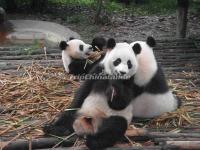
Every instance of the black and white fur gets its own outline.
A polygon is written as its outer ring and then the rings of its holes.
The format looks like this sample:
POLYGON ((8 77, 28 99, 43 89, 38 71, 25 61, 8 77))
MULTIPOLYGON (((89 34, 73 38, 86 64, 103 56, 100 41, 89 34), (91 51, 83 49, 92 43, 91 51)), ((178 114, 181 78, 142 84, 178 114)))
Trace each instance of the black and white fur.
POLYGON ((59 45, 59 46, 62 51, 62 59, 64 67, 66 72, 69 73, 76 75, 81 74, 86 72, 88 68, 85 68, 86 60, 89 55, 89 54, 92 50, 92 46, 83 42, 82 40, 70 38, 71 39, 67 42, 65 41, 61 41, 59 45))
MULTIPOLYGON (((77 111, 71 112, 64 112, 54 123, 49 125, 44 128, 44 132, 54 134, 61 135, 67 133, 69 130, 74 131, 79 135, 86 136, 86 145, 91 149, 99 149, 111 146, 117 141, 122 138, 125 132, 133 117, 132 112, 132 106, 128 104, 131 102, 131 98, 134 97, 134 92, 132 92, 131 78, 126 79, 108 80, 86 80, 81 86, 78 90, 72 103, 71 108, 81 108, 77 111), (115 104, 114 110, 108 105, 110 105, 115 104), (73 117, 75 121, 71 121, 73 117)), ((131 46, 127 43, 118 43, 116 44, 114 39, 109 39, 107 43, 107 53, 102 62, 93 68, 90 74, 98 74, 105 73, 105 75, 117 75, 126 76, 130 77, 135 74, 138 66, 137 65, 135 54, 131 46), (114 68, 110 71, 109 67, 114 68)))
POLYGON ((107 43, 106 39, 100 36, 95 37, 92 41, 91 45, 92 45, 94 51, 99 51, 100 50, 101 51, 105 49, 106 47, 106 41, 107 43))
POLYGON ((153 51, 153 47, 157 44, 156 43, 153 37, 148 37, 146 41, 136 41, 130 44, 130 45, 134 47, 140 51, 140 53, 136 56, 138 64, 138 68, 136 73, 134 76, 133 83, 139 91, 136 97, 132 100, 131 104, 133 107, 133 116, 138 117, 148 118, 152 118, 160 115, 166 112, 170 112, 173 111, 179 107, 180 103, 174 96, 169 88, 167 83, 163 72, 161 67, 157 62, 154 55, 153 51))
POLYGON ((103 57, 103 56, 99 59, 97 61, 93 62, 88 61, 87 59, 93 51, 97 50, 98 47, 98 50, 102 51, 106 43, 105 39, 101 37, 95 37, 93 40, 91 45, 89 44, 84 43, 82 40, 71 38, 67 42, 65 41, 61 41, 59 45, 59 46, 62 51, 62 59, 64 67, 66 72, 75 75, 80 75, 87 74, 96 63, 100 61, 103 57))

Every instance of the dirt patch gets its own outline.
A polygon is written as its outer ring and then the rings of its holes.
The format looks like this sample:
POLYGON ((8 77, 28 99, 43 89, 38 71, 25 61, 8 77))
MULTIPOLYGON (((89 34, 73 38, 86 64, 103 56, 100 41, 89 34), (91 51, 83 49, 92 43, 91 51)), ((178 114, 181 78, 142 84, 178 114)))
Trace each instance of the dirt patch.
MULTIPOLYGON (((8 15, 10 19, 21 19, 19 18, 37 20, 52 21, 63 25, 67 27, 80 34, 82 38, 85 42, 90 42, 94 36, 101 35, 107 38, 112 37, 116 38, 117 41, 121 41, 126 40, 130 42, 136 40, 145 39, 149 35, 151 35, 158 39, 174 38, 176 34, 176 14, 169 15, 163 16, 136 16, 128 14, 113 14, 110 18, 110 23, 106 25, 94 25, 93 21, 91 16, 75 16, 74 22, 66 21, 65 18, 48 15, 40 15, 38 18, 38 15, 26 15, 17 14, 13 15, 8 15)), ((187 37, 193 38, 196 37, 200 37, 200 16, 196 14, 189 13, 188 20, 187 37)))

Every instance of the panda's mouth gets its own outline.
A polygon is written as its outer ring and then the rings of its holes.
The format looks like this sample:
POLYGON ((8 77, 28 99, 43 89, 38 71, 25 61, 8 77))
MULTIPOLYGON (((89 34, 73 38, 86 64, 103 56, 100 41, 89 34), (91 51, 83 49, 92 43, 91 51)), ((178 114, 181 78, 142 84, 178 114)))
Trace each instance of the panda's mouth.
POLYGON ((85 53, 85 56, 88 57, 92 56, 94 53, 95 52, 90 52, 92 51, 85 53))
POLYGON ((91 54, 92 53, 88 52, 84 54, 87 56, 90 56, 91 54))

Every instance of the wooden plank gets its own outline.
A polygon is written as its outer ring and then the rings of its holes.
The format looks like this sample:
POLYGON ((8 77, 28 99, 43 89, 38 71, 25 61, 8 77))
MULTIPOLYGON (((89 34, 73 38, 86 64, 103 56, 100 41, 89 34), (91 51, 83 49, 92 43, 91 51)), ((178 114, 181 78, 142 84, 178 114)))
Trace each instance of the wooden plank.
POLYGON ((169 49, 182 49, 185 50, 183 49, 193 48, 197 48, 194 44, 193 46, 191 45, 187 45, 173 46, 169 45, 167 46, 163 46, 155 47, 154 50, 162 50, 166 49, 164 50, 169 49))
POLYGON ((200 50, 196 49, 183 49, 185 50, 181 49, 168 49, 166 50, 158 50, 154 51, 154 54, 163 55, 168 54, 166 55, 177 54, 189 54, 187 53, 191 54, 196 53, 199 55, 200 54, 200 50))
POLYGON ((190 138, 188 137, 193 138, 200 138, 200 133, 172 133, 166 132, 168 133, 164 132, 151 132, 146 135, 149 136, 151 138, 165 137, 178 138, 178 137, 183 138, 187 137, 190 138))
POLYGON ((185 150, 199 150, 200 148, 200 141, 168 141, 164 142, 165 144, 166 145, 172 146, 176 146, 180 149, 185 150))
POLYGON ((189 0, 177 0, 178 9, 177 10, 177 20, 176 37, 179 38, 185 38, 186 36, 187 20, 187 16, 189 4, 189 0))
POLYGON ((18 68, 23 65, 24 66, 29 66, 33 64, 34 61, 34 63, 38 63, 42 66, 47 67, 51 66, 56 67, 62 67, 63 65, 60 59, 60 61, 56 60, 57 61, 43 61, 37 60, 39 61, 28 60, 27 62, 25 61, 17 61, 13 60, 15 61, 1 62, 0 60, 0 69, 1 71, 12 70, 16 70, 16 72, 18 68))
POLYGON ((154 140, 155 142, 159 142, 172 141, 200 141, 200 138, 186 138, 188 137, 184 138, 173 138, 168 137, 164 138, 155 138, 154 140))
MULTIPOLYGON (((103 150, 160 150, 163 148, 160 146, 144 146, 140 147, 138 146, 134 146, 132 147, 128 147, 130 148, 125 147, 121 147, 121 148, 117 147, 107 148, 103 150)), ((88 150, 88 148, 84 147, 71 147, 67 148, 55 148, 54 150, 88 150)), ((35 149, 38 150, 51 150, 53 149, 35 149)))
MULTIPOLYGON (((57 138, 50 137, 48 138, 42 138, 34 139, 30 142, 32 143, 32 148, 35 149, 50 148, 54 146, 61 141, 61 140, 57 138)), ((28 140, 19 140, 15 141, 9 144, 5 147, 4 146, 3 150, 27 150, 29 146, 30 141, 28 140)), ((73 145, 74 141, 74 139, 66 141, 64 140, 61 145, 66 146, 68 147, 73 145)))
POLYGON ((61 59, 61 53, 54 53, 50 54, 46 54, 48 55, 43 54, 37 55, 26 55, 12 56, 2 56, 1 55, 0 60, 25 60, 30 59, 39 60, 43 59, 43 61, 46 57, 47 55, 47 59, 61 59))
MULTIPOLYGON (((65 147, 59 147, 57 148, 53 148, 53 150, 88 150, 88 148, 84 147, 86 148, 82 147, 67 147, 69 148, 65 147)), ((44 149, 34 149, 37 150, 52 150, 52 148, 46 148, 44 149)))
MULTIPOLYGON (((5 55, 9 56, 24 55, 26 52, 28 56, 28 52, 24 50, 18 50, 14 49, 12 50, 8 49, 10 50, 0 50, 0 56, 4 56, 5 55)), ((62 52, 60 50, 56 49, 48 49, 47 52, 47 54, 56 53, 60 54, 62 52)), ((44 51, 40 49, 30 52, 30 55, 43 54, 44 54, 44 51)))

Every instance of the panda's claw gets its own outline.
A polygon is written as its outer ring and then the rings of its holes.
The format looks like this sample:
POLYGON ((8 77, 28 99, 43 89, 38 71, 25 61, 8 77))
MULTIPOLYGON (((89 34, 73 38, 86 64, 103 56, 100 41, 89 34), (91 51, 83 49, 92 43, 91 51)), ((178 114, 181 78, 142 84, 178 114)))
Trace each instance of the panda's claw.
POLYGON ((93 136, 90 136, 86 137, 86 146, 91 150, 97 150, 99 147, 99 145, 96 139, 93 138, 93 136))
POLYGON ((91 150, 101 150, 108 147, 113 146, 111 145, 115 144, 108 139, 105 139, 101 137, 97 136, 93 135, 95 136, 90 135, 88 137, 87 135, 86 142, 86 146, 91 150))
POLYGON ((66 129, 66 127, 64 126, 55 126, 51 124, 47 124, 43 126, 43 131, 45 135, 53 135, 62 136, 66 136, 72 133, 70 130, 66 129))

